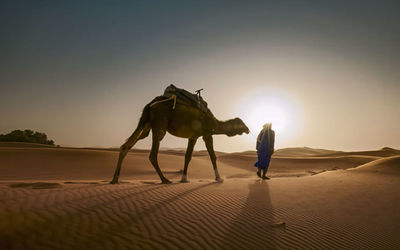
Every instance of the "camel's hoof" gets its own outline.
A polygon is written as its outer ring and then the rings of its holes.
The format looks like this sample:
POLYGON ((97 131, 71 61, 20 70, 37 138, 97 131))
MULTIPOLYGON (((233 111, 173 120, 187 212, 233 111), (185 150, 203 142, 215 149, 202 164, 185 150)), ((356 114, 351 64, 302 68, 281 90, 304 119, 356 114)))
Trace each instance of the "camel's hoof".
POLYGON ((220 178, 216 178, 216 181, 220 183, 224 182, 224 179, 220 178))
POLYGON ((165 180, 162 180, 162 184, 171 184, 172 182, 167 179, 163 179, 165 180))
POLYGON ((183 179, 179 182, 182 183, 190 183, 190 181, 186 179, 183 179))
POLYGON ((116 180, 113 180, 109 183, 112 184, 118 184, 120 183, 116 180))

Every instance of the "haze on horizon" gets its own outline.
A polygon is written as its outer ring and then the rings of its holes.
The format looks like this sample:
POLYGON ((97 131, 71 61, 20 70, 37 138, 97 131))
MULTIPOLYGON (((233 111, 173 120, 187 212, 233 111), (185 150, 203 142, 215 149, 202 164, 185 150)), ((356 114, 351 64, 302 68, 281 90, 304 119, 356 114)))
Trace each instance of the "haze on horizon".
MULTIPOLYGON (((112 147, 121 145, 136 127, 143 107, 172 83, 191 92, 204 87, 202 94, 217 119, 224 120, 240 116, 252 130, 252 134, 233 137, 214 136, 214 148, 219 151, 242 151, 255 149, 255 139, 262 123, 270 121, 270 113, 274 118, 273 129, 277 129, 276 148, 302 146, 343 150, 358 150, 377 149, 385 146, 400 148, 400 4, 395 1, 241 1, 98 1, 94 4, 77 1, 1 1, 0 9, 0 135, 15 129, 31 129, 44 132, 59 145, 112 147)), ((187 140, 166 135, 161 147, 186 147, 187 140)), ((147 138, 137 144, 136 148, 150 148, 151 140, 147 138)), ((204 142, 198 141, 195 150, 204 149, 204 142)))

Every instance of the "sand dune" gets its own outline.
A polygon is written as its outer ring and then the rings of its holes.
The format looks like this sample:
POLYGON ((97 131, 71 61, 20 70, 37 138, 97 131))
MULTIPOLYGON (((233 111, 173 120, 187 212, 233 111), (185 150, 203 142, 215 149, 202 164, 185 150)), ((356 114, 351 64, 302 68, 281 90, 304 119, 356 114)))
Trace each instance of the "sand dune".
POLYGON ((341 153, 330 156, 302 156, 281 156, 273 158, 271 176, 281 176, 265 182, 255 177, 253 163, 256 157, 249 152, 219 155, 218 162, 225 181, 221 183, 214 182, 212 167, 207 155, 201 152, 193 158, 189 171, 190 183, 178 184, 183 164, 182 151, 176 152, 167 151, 160 154, 160 164, 165 174, 175 182, 170 185, 162 185, 149 162, 147 151, 133 151, 128 154, 121 176, 122 185, 109 185, 118 153, 114 150, 32 147, 0 146, 0 245, 2 249, 145 249, 316 249, 400 249, 399 227, 400 193, 400 156, 382 157, 378 152, 370 155, 341 153), (310 174, 310 170, 324 170, 319 174, 310 174), (301 178, 293 177, 292 172, 303 174, 301 178))
POLYGON ((359 172, 368 172, 376 174, 386 174, 396 176, 396 175, 400 175, 400 156, 391 156, 393 157, 388 157, 376 160, 359 166, 355 169, 353 169, 354 171, 359 172))
MULTIPOLYGON (((39 178, 43 180, 71 179, 74 180, 90 180, 94 179, 109 180, 112 178, 118 157, 118 151, 71 148, 50 148, 0 147, 0 180, 34 180, 39 178)), ((125 159, 121 174, 121 179, 134 179, 138 180, 147 179, 158 179, 157 175, 148 159, 149 152, 144 150, 136 151, 130 152, 125 159)), ((184 158, 182 155, 169 152, 162 152, 158 155, 161 168, 168 178, 177 179, 181 177, 181 172, 183 168, 184 158)), ((189 175, 196 178, 212 178, 214 174, 210 160, 206 157, 193 157, 190 166, 189 175)), ((222 175, 226 171, 233 174, 253 174, 246 170, 236 169, 221 162, 220 167, 222 175)))
MULTIPOLYGON (((0 180, 9 180, 16 179, 35 180, 40 176, 41 180, 50 179, 59 179, 86 180, 97 179, 108 180, 112 177, 118 156, 117 149, 71 148, 44 146, 37 144, 15 143, 0 144, 0 180)), ((361 155, 357 153, 353 155, 345 153, 337 154, 330 156, 306 156, 300 157, 304 152, 304 147, 297 155, 293 149, 288 150, 293 154, 289 156, 274 156, 268 173, 272 177, 297 177, 317 174, 326 171, 341 169, 353 168, 365 163, 378 159, 378 156, 361 155)), ((257 160, 255 152, 235 153, 229 154, 219 152, 217 155, 220 172, 227 178, 234 178, 253 177, 256 169, 252 166, 257 160)), ((157 179, 157 175, 148 159, 149 150, 132 150, 125 159, 120 178, 130 180, 157 179)), ((183 168, 184 158, 184 150, 168 150, 159 152, 159 162, 162 170, 166 173, 167 177, 178 179, 183 168)), ((195 178, 210 178, 214 175, 207 151, 194 152, 189 169, 189 176, 195 178)), ((326 153, 326 150, 312 150, 322 154, 326 153)))
MULTIPOLYGON (((269 170, 269 175, 272 177, 297 177, 317 174, 322 172, 343 169, 353 168, 365 163, 378 159, 378 157, 370 156, 354 156, 350 155, 348 156, 318 157, 272 157, 271 164, 269 170)), ((251 156, 245 156, 239 154, 219 156, 219 161, 231 166, 251 171, 255 171, 253 164, 257 161, 257 157, 255 155, 251 156)))
POLYGON ((400 150, 392 149, 394 148, 385 147, 379 150, 362 151, 348 152, 338 152, 330 154, 327 154, 327 156, 342 155, 360 155, 371 156, 384 157, 388 157, 393 156, 400 155, 400 150))
POLYGON ((274 152, 275 156, 288 157, 293 157, 300 156, 298 157, 317 156, 326 155, 338 153, 338 154, 342 153, 342 151, 338 151, 322 149, 317 149, 306 147, 291 147, 293 148, 289 148, 279 149, 274 152))

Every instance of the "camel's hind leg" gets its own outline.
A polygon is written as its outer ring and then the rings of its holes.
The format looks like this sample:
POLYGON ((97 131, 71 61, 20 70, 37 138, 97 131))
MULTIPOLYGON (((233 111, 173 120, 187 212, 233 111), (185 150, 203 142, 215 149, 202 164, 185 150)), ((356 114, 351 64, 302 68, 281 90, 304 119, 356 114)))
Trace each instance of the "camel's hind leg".
POLYGON ((118 161, 116 169, 114 175, 113 180, 109 183, 113 184, 117 184, 118 182, 119 177, 122 164, 124 158, 129 151, 139 140, 144 138, 148 136, 150 129, 151 128, 150 123, 146 123, 143 127, 139 126, 136 129, 133 133, 127 140, 120 148, 120 152, 118 161))

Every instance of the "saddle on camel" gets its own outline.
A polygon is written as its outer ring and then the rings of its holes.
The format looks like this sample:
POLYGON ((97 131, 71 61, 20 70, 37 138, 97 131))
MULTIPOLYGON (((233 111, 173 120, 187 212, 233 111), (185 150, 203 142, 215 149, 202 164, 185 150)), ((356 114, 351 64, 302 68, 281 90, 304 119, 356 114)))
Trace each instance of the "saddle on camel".
POLYGON ((179 100, 185 103, 194 107, 196 107, 202 111, 202 112, 212 114, 210 110, 208 108, 207 102, 201 97, 200 92, 204 89, 200 89, 196 91, 196 94, 193 94, 188 91, 184 89, 178 88, 172 84, 171 83, 164 91, 164 92, 163 96, 169 99, 162 100, 152 103, 151 106, 157 105, 158 103, 170 100, 174 101, 173 109, 176 105, 176 101, 179 100))

